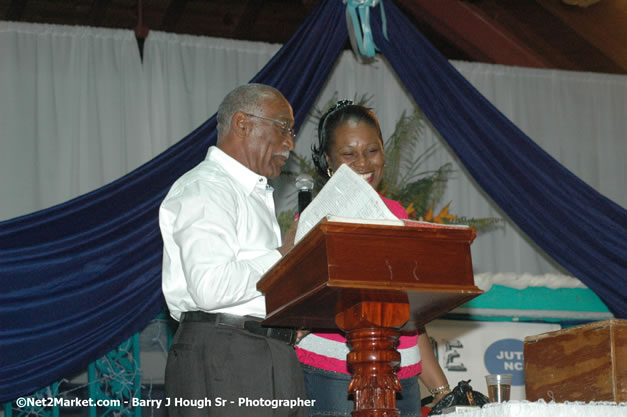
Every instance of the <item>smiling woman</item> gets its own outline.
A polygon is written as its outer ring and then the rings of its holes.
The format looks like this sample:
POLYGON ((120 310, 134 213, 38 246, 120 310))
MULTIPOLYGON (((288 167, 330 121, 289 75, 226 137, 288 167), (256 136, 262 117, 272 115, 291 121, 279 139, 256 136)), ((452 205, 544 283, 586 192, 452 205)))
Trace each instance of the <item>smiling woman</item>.
POLYGON ((319 174, 324 177, 328 177, 343 164, 347 165, 377 189, 383 177, 384 158, 383 141, 380 127, 376 117, 372 111, 361 105, 354 104, 349 100, 341 100, 320 118, 318 127, 319 133, 319 141, 317 146, 312 147, 314 163, 319 174))
POLYGON ((382 139, 378 136, 377 131, 374 127, 363 122, 357 122, 349 120, 335 130, 336 139, 335 139, 328 155, 325 155, 329 166, 330 172, 335 172, 342 164, 346 164, 377 190, 383 176, 384 158, 382 139))
MULTIPOLYGON (((319 174, 326 180, 344 163, 377 190, 383 179, 385 157, 382 134, 376 115, 369 108, 344 100, 337 103, 320 118, 318 125, 318 145, 312 147, 314 164, 319 174)), ((310 417, 327 416, 350 416, 353 409, 353 401, 347 394, 350 377, 345 359, 348 353, 347 341, 341 333, 311 333, 301 339, 295 348, 298 357, 302 364, 309 398, 316 400, 310 411, 310 417)), ((447 380, 434 355, 427 333, 423 330, 420 334, 416 332, 403 334, 400 339, 398 349, 401 355, 401 366, 397 373, 403 388, 397 406, 403 416, 411 417, 421 415, 421 400, 417 375, 420 374, 423 381, 437 401, 449 391, 447 380)), ((400 203, 380 196, 393 214, 400 218, 408 218, 407 213, 400 203)))

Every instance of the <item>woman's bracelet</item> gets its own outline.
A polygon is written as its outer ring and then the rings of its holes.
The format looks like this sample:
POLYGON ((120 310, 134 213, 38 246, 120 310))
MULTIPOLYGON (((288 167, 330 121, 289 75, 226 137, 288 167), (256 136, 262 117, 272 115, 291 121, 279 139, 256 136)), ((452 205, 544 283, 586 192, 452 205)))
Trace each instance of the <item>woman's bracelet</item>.
POLYGON ((429 391, 432 396, 443 395, 447 394, 451 392, 451 390, 448 384, 446 384, 437 387, 433 389, 429 389, 429 391))

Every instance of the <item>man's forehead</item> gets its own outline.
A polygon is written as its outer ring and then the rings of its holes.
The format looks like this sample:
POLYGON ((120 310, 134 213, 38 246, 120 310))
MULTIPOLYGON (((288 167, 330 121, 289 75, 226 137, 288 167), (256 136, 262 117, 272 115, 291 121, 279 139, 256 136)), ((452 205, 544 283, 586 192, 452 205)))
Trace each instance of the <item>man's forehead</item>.
POLYGON ((282 96, 277 96, 270 98, 266 100, 265 105, 271 108, 271 110, 276 112, 275 116, 279 116, 288 119, 292 119, 292 115, 293 113, 292 108, 288 101, 282 96))

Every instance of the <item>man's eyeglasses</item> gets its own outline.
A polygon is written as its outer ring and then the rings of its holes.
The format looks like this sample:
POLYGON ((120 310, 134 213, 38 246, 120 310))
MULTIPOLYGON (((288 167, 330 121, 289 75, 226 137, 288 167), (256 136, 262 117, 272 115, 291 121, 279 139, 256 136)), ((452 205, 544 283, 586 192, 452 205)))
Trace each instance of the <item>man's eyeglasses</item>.
POLYGON ((273 122, 279 125, 280 126, 282 135, 284 136, 288 134, 291 135, 292 139, 295 139, 296 135, 295 131, 294 130, 289 124, 287 121, 283 121, 265 117, 247 113, 243 113, 251 117, 255 117, 256 118, 273 122))

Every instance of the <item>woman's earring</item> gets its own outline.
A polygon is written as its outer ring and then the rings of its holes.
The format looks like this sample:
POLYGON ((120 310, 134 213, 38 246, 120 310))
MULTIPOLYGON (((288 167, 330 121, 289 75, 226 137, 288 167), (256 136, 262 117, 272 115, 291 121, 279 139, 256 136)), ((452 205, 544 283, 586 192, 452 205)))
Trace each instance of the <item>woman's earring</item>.
POLYGON ((329 178, 331 177, 333 173, 331 169, 329 167, 327 170, 327 174, 329 178))

